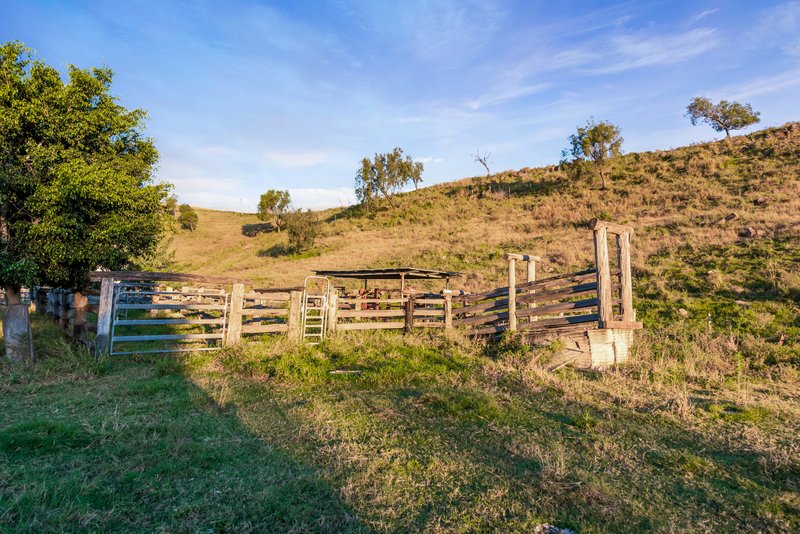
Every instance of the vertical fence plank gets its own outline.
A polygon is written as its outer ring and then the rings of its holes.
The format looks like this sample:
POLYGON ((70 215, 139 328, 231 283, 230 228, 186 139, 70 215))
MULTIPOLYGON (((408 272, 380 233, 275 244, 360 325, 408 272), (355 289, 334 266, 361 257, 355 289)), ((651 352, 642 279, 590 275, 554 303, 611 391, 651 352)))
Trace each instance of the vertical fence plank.
POLYGON ((287 334, 289 339, 296 341, 300 341, 302 338, 302 327, 301 323, 302 317, 302 291, 291 291, 290 295, 288 321, 288 330, 287 334))
POLYGON ((331 334, 335 333, 337 320, 338 302, 338 296, 336 288, 331 283, 329 292, 327 316, 327 334, 331 334))
POLYGON ((88 303, 88 297, 81 292, 75 291, 71 296, 70 300, 71 302, 69 334, 74 340, 79 341, 83 338, 86 328, 86 307, 88 303))
POLYGON ((414 325, 414 312, 415 300, 414 296, 409 295, 405 303, 405 314, 404 331, 409 334, 412 330, 414 325))
POLYGON ((98 354, 107 354, 109 350, 114 299, 114 279, 111 277, 104 277, 101 282, 101 287, 98 314, 97 327, 96 350, 98 354))
POLYGON ((225 344, 232 345, 237 343, 241 340, 242 330, 242 317, 244 288, 244 284, 240 283, 233 284, 230 296, 230 308, 228 316, 228 321, 225 344))
POLYGON ((445 300, 443 308, 444 308, 444 329, 451 329, 453 325, 452 324, 452 296, 450 292, 444 292, 444 300, 445 300))
POLYGON ((70 322, 70 291, 65 289, 58 289, 58 323, 62 330, 68 333, 70 322))
POLYGON ((508 331, 517 331, 516 301, 516 259, 510 256, 508 259, 508 331))
POLYGON ((604 328, 607 323, 613 320, 613 310, 611 294, 611 283, 610 272, 607 237, 607 228, 602 225, 594 229, 594 241, 597 276, 597 287, 599 303, 599 327, 604 328))
POLYGON ((622 305, 622 320, 626 322, 634 322, 635 318, 632 300, 632 281, 630 251, 630 242, 631 236, 629 232, 624 232, 617 236, 617 240, 619 252, 620 286, 622 305))
MULTIPOLYGON (((535 282, 536 278, 536 260, 531 259, 527 261, 527 273, 526 282, 530 283, 535 282)), ((539 318, 535 316, 531 316, 529 320, 531 322, 535 321, 539 318)), ((529 304, 529 308, 534 308, 538 305, 534 302, 529 304)), ((537 291, 534 289, 530 291, 531 294, 537 291)))

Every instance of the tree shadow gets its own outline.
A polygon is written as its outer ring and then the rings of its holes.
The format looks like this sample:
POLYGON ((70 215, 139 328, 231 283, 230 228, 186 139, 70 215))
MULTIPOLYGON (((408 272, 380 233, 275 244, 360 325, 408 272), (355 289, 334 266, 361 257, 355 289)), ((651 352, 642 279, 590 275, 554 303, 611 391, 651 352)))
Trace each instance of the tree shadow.
POLYGON ((254 237, 262 233, 266 233, 271 232, 275 230, 275 226, 271 223, 266 222, 262 223, 254 223, 246 224, 242 225, 241 231, 244 236, 250 237, 254 237))
POLYGON ((497 181, 482 181, 476 180, 472 183, 451 188, 445 194, 450 197, 467 195, 479 199, 486 198, 544 196, 563 189, 569 184, 569 180, 562 177, 545 177, 533 180, 497 181))
POLYGON ((276 244, 269 247, 264 248, 257 250, 257 256, 263 258, 269 257, 274 258, 285 256, 293 254, 294 250, 285 244, 276 244))
POLYGON ((0 520, 0 530, 71 530, 78 521, 87 530, 107 531, 126 530, 168 531, 369 532, 317 469, 300 460, 288 450, 278 448, 249 431, 224 389, 214 389, 214 384, 205 386, 212 394, 192 382, 183 369, 198 357, 185 358, 115 360, 106 375, 87 380, 35 385, 37 402, 31 404, 29 391, 7 391, 0 399, 0 452, 10 463, 0 469, 0 475, 6 482, 0 496, 7 506, 0 520), (8 476, 10 465, 15 465, 13 478, 8 476), (59 413, 48 409, 59 405, 59 413))

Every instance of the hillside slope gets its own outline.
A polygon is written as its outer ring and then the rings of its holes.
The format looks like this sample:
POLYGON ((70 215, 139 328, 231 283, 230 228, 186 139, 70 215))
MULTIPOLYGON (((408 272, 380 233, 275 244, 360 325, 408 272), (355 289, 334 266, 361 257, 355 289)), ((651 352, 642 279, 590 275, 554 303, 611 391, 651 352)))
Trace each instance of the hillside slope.
POLYGON ((640 268, 654 252, 684 245, 725 245, 738 241, 737 232, 747 226, 768 238, 796 238, 800 230, 800 122, 733 138, 731 143, 720 141, 665 151, 627 154, 615 160, 608 190, 602 190, 591 178, 575 179, 554 167, 502 172, 487 178, 470 178, 398 195, 396 211, 384 205, 376 214, 364 215, 355 207, 322 211, 323 235, 315 251, 300 258, 280 254, 280 246, 287 236, 271 232, 247 236, 260 223, 254 215, 199 209, 200 225, 194 235, 184 231, 174 239, 176 269, 190 272, 244 276, 266 284, 279 285, 297 284, 314 268, 363 268, 398 265, 461 270, 471 274, 462 284, 471 289, 502 278, 502 262, 490 262, 506 251, 527 251, 546 257, 544 269, 560 270, 583 266, 590 260, 592 250, 585 224, 593 216, 633 225, 637 230, 634 265, 640 268), (716 224, 731 212, 739 218, 724 225, 716 224))
POLYGON ((470 178, 398 195, 396 210, 384 206, 368 216, 355 207, 322 211, 323 233, 315 250, 300 257, 282 253, 286 233, 251 233, 258 223, 256 216, 199 209, 200 222, 197 232, 177 235, 174 246, 177 271, 244 276, 266 286, 298 285, 315 268, 364 268, 405 265, 462 271, 466 274, 454 284, 470 291, 503 282, 506 266, 501 254, 512 251, 542 255, 540 270, 553 273, 582 269, 593 263, 593 248, 586 222, 595 217, 632 225, 636 230, 633 248, 635 306, 649 327, 691 323, 695 330, 713 328, 776 342, 782 337, 781 350, 792 347, 782 358, 800 361, 800 195, 800 122, 731 139, 663 151, 629 154, 614 160, 609 187, 602 191, 592 176, 576 177, 557 167, 502 172, 486 178, 470 178), (739 236, 747 229, 749 237, 739 236))

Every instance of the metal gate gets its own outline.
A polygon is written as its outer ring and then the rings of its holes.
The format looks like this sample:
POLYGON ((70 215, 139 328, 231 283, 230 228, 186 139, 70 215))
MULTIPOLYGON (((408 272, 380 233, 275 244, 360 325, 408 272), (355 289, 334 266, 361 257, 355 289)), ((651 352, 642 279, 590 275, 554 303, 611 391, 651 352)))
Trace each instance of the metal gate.
POLYGON ((116 355, 218 350, 225 340, 230 295, 223 290, 206 290, 194 289, 178 291, 164 290, 153 284, 146 284, 121 282, 115 286, 114 293, 109 353, 116 355), (186 346, 187 342, 194 345, 186 346))

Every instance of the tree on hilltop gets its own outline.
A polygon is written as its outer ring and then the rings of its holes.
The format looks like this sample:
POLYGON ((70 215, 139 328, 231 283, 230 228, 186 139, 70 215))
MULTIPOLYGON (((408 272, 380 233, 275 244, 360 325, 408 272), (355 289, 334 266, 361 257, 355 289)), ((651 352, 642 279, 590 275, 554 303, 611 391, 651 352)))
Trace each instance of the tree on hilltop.
POLYGON ((687 114, 693 126, 701 122, 709 124, 716 132, 726 132, 726 139, 730 139, 730 131, 742 129, 750 125, 760 122, 760 113, 753 110, 750 104, 743 104, 734 101, 730 102, 723 100, 714 105, 711 100, 703 97, 695 97, 687 107, 687 114))
POLYGON ((178 221, 183 229, 188 229, 193 234, 198 224, 198 216, 194 209, 188 204, 181 204, 178 209, 179 213, 178 217, 178 221))
POLYGON ((116 270, 133 268, 140 262, 154 256, 169 219, 165 203, 169 190, 169 185, 153 183, 152 176, 158 155, 152 140, 143 136, 145 111, 125 109, 110 93, 113 75, 109 68, 80 69, 69 65, 66 82, 56 69, 33 57, 32 51, 19 42, 0 43, 0 286, 5 290, 7 305, 3 311, 3 324, 6 358, 15 361, 33 357, 27 306, 19 303, 21 288, 42 285, 83 290, 89 283, 89 272, 99 268, 116 270))
POLYGON ((605 177, 607 160, 613 157, 619 156, 622 152, 623 137, 618 126, 606 121, 596 123, 591 118, 584 127, 578 127, 577 132, 569 137, 570 146, 562 153, 567 158, 571 157, 573 162, 581 162, 589 159, 594 165, 601 179, 602 189, 606 187, 605 177))
POLYGON ((261 195, 257 213, 258 218, 263 221, 272 220, 279 234, 284 224, 284 220, 286 215, 289 211, 291 204, 291 199, 289 191, 273 190, 272 189, 261 195))
POLYGON ((410 156, 403 157, 403 150, 396 146, 391 153, 381 154, 375 154, 374 159, 364 158, 356 175, 355 193, 360 203, 369 209, 380 194, 386 199, 393 208, 397 207, 392 195, 411 181, 417 186, 422 180, 421 176, 425 166, 420 162, 414 162, 410 156))

